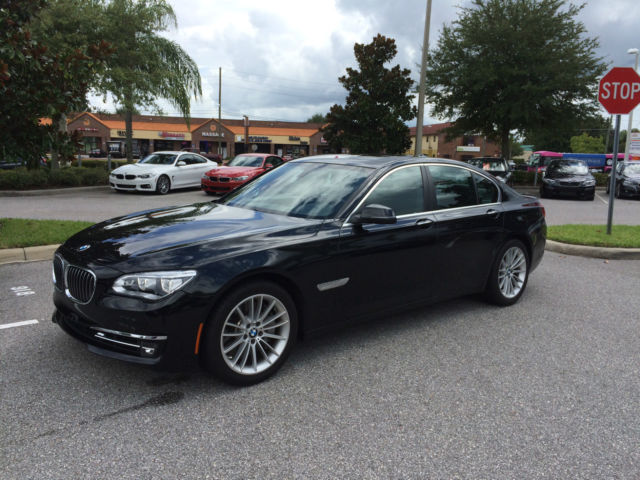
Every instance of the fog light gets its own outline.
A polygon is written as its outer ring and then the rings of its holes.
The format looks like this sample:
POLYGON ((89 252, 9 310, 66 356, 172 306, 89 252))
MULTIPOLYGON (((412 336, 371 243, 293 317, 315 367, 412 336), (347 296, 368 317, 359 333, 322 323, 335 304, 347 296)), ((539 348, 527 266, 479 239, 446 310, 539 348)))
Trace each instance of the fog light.
POLYGON ((140 345, 141 347, 141 356, 146 357, 152 357, 156 356, 157 348, 157 342, 142 341, 140 345))

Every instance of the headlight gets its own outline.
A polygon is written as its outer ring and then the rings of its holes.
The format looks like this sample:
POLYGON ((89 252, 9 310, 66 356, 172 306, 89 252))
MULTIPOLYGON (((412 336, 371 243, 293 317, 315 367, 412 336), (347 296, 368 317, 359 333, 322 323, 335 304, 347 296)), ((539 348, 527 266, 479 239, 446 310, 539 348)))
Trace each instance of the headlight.
POLYGON ((584 183, 585 186, 594 186, 596 183, 597 182, 593 179, 589 180, 586 180, 584 183))
POLYGON ((196 276, 196 271, 189 270, 187 271, 175 271, 149 272, 120 276, 114 283, 113 290, 119 294, 153 300, 157 300, 165 297, 180 289, 196 276))
POLYGON ((110 177, 115 177, 116 175, 115 171, 113 171, 110 173, 110 177))
POLYGON ((555 182, 555 180, 550 178, 544 177, 543 180, 544 183, 554 184, 555 182))
POLYGON ((623 182, 624 185, 632 187, 636 185, 638 183, 634 181, 629 179, 625 179, 623 182))
POLYGON ((143 179, 147 179, 152 177, 152 174, 141 174, 143 175, 138 175, 138 178, 143 179))
POLYGON ((249 179, 249 176, 241 176, 239 177, 233 177, 229 179, 232 181, 244 181, 249 179))

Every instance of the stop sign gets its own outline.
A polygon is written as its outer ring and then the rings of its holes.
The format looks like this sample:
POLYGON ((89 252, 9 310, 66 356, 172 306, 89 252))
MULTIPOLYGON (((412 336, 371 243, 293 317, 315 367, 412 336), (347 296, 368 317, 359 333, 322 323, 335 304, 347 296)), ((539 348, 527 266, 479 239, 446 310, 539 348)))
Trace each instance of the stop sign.
POLYGON ((600 81, 598 95, 598 100, 608 113, 613 114, 627 114, 633 110, 640 102, 640 77, 634 69, 629 67, 614 67, 600 81))

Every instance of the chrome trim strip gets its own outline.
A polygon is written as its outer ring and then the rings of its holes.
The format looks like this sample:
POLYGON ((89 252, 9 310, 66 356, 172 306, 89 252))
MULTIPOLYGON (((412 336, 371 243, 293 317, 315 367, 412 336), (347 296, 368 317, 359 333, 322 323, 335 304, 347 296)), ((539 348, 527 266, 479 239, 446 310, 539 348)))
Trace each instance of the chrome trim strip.
POLYGON ((332 281, 322 283, 318 284, 317 285, 318 290, 322 292, 325 291, 332 289, 341 287, 345 285, 349 282, 350 278, 346 277, 344 278, 332 281))
POLYGON ((128 333, 124 332, 107 329, 99 327, 90 327, 90 329, 100 332, 112 334, 130 338, 145 340, 156 341, 162 341, 167 340, 167 336, 144 335, 128 333))
POLYGON ((94 336, 95 338, 117 344, 135 348, 140 350, 141 346, 140 345, 128 343, 126 342, 116 340, 105 336, 105 334, 101 332, 97 332, 94 336))

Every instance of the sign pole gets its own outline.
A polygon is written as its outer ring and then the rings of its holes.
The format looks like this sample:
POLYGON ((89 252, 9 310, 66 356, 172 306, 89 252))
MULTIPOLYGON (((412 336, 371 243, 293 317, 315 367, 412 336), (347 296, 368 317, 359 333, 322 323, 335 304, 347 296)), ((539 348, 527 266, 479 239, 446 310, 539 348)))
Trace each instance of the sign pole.
POLYGON ((619 144, 620 125, 621 115, 617 114, 616 117, 615 133, 614 134, 612 170, 609 189, 609 204, 607 226, 607 235, 611 235, 612 229, 612 222, 614 205, 616 180, 617 161, 619 144))

